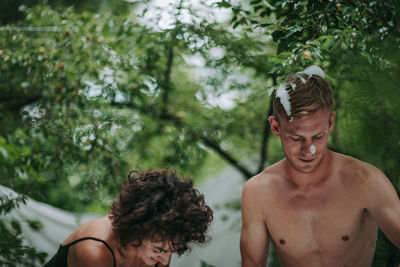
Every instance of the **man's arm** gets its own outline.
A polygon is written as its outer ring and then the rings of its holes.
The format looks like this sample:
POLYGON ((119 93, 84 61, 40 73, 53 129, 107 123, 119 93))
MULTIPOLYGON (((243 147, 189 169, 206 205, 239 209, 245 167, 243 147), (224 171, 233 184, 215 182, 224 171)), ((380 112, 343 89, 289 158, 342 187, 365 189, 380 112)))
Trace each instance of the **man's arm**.
POLYGON ((242 215, 242 225, 240 241, 240 247, 242 262, 242 267, 265 267, 267 261, 269 241, 268 234, 264 221, 262 210, 262 200, 257 192, 259 189, 254 181, 250 180, 245 184, 242 195, 241 207, 242 215))
POLYGON ((365 193, 368 197, 368 205, 367 209, 383 232, 392 243, 400 249, 400 201, 396 191, 391 183, 385 175, 375 167, 370 166, 370 176, 367 180, 365 189, 365 193))

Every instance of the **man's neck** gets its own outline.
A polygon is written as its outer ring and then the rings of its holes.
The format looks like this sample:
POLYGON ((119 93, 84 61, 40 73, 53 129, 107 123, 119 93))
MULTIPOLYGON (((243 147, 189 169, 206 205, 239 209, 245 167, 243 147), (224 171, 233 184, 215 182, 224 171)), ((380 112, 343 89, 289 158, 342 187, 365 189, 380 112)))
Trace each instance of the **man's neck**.
POLYGON ((286 159, 285 163, 287 167, 288 180, 292 184, 299 190, 306 190, 310 188, 316 187, 320 185, 326 181, 330 177, 332 172, 332 168, 333 152, 327 150, 321 162, 314 171, 307 173, 303 173, 296 170, 286 159))

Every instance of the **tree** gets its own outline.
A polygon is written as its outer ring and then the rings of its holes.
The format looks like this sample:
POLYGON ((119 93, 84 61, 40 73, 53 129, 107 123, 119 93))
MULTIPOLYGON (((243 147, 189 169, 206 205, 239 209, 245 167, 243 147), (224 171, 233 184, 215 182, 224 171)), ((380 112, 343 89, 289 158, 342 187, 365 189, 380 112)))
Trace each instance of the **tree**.
MULTIPOLYGON (((198 18, 198 23, 184 23, 180 14, 193 10, 182 1, 176 9, 175 20, 167 29, 155 29, 141 24, 125 15, 116 15, 105 13, 100 16, 89 12, 76 13, 73 8, 54 8, 44 5, 19 8, 26 13, 24 21, 3 27, 0 36, 0 104, 2 128, 0 141, 1 159, 5 167, 0 169, 1 183, 31 197, 68 210, 98 210, 99 203, 105 209, 116 194, 119 182, 132 167, 139 168, 174 166, 185 173, 196 174, 209 151, 213 150, 248 176, 256 172, 243 166, 239 160, 247 155, 253 156, 256 144, 245 140, 261 140, 261 132, 256 123, 247 125, 250 119, 263 121, 266 108, 258 90, 268 79, 258 74, 264 71, 259 54, 265 48, 262 43, 245 34, 241 36, 234 35, 217 23, 198 18), (220 107, 209 100, 222 93, 227 94, 231 92, 237 94, 229 107, 220 107), (201 58, 204 63, 202 70, 210 75, 194 79, 194 68, 189 61, 191 57, 201 58), (246 70, 252 78, 235 77, 240 70, 246 70), (233 157, 234 152, 241 156, 233 157), (250 48, 247 53, 243 48, 250 48)), ((0 260, 4 263, 11 260, 18 252, 0 260)), ((14 248, 22 250, 20 244, 14 248)), ((11 230, 5 233, 13 235, 11 230)))
POLYGON ((156 25, 161 25, 163 10, 150 10, 148 6, 135 5, 142 13, 120 12, 105 12, 106 8, 77 10, 73 7, 38 5, 18 9, 25 15, 0 29, 0 123, 5 126, 0 129, 0 182, 19 192, 68 210, 105 210, 117 192, 119 182, 130 169, 173 166, 185 174, 196 176, 211 152, 238 169, 246 179, 262 170, 268 162, 273 162, 283 155, 276 139, 269 139, 270 130, 266 118, 271 112, 269 90, 278 84, 287 73, 296 71, 314 63, 322 65, 336 93, 339 118, 330 146, 336 150, 355 155, 378 166, 386 172, 395 185, 399 186, 398 146, 394 145, 399 135, 398 119, 398 61, 386 47, 398 47, 398 4, 393 2, 335 1, 268 1, 256 0, 238 5, 224 0, 216 5, 229 8, 232 13, 230 25, 215 20, 210 10, 205 17, 199 14, 201 8, 183 0, 170 8, 170 24, 163 27, 149 26, 141 21, 152 14, 156 25), (366 120, 364 114, 385 120, 394 129, 389 139, 385 131, 366 120), (374 151, 364 149, 377 140, 381 141, 374 151), (374 84, 369 78, 372 71, 380 77, 374 84), (387 86, 382 91, 382 80, 387 86), (353 99, 366 99, 366 103, 353 99))

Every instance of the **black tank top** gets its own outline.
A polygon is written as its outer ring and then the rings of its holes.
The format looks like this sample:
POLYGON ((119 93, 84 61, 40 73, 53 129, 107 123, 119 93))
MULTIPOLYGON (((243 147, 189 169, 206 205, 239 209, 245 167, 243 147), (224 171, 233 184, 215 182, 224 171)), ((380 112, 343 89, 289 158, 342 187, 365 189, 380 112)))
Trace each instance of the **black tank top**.
MULTIPOLYGON (((110 246, 103 240, 97 238, 91 237, 85 237, 76 240, 68 244, 63 246, 61 244, 57 252, 48 263, 45 264, 44 267, 68 267, 67 261, 68 251, 69 247, 74 244, 84 240, 88 240, 88 239, 97 241, 102 243, 109 249, 112 254, 113 258, 113 267, 116 267, 116 262, 114 253, 110 246)), ((156 267, 160 264, 158 263, 154 266, 156 267)))
POLYGON ((86 240, 94 240, 102 243, 109 249, 112 254, 113 258, 113 267, 116 267, 116 262, 114 253, 110 246, 103 240, 97 238, 91 237, 85 237, 76 240, 68 244, 63 246, 61 244, 57 252, 49 262, 44 265, 44 267, 68 267, 67 261, 68 251, 69 247, 81 241, 86 240))

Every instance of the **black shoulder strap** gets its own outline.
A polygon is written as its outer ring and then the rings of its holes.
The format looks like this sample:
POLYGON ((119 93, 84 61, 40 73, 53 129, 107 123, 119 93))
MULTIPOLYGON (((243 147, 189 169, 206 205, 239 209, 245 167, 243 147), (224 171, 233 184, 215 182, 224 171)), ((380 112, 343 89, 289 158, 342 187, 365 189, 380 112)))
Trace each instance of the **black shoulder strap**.
POLYGON ((85 237, 78 239, 64 246, 68 246, 68 247, 77 243, 84 240, 92 240, 97 241, 102 243, 111 251, 113 258, 113 266, 116 267, 116 262, 114 253, 110 246, 103 240, 97 238, 91 237, 85 237))

